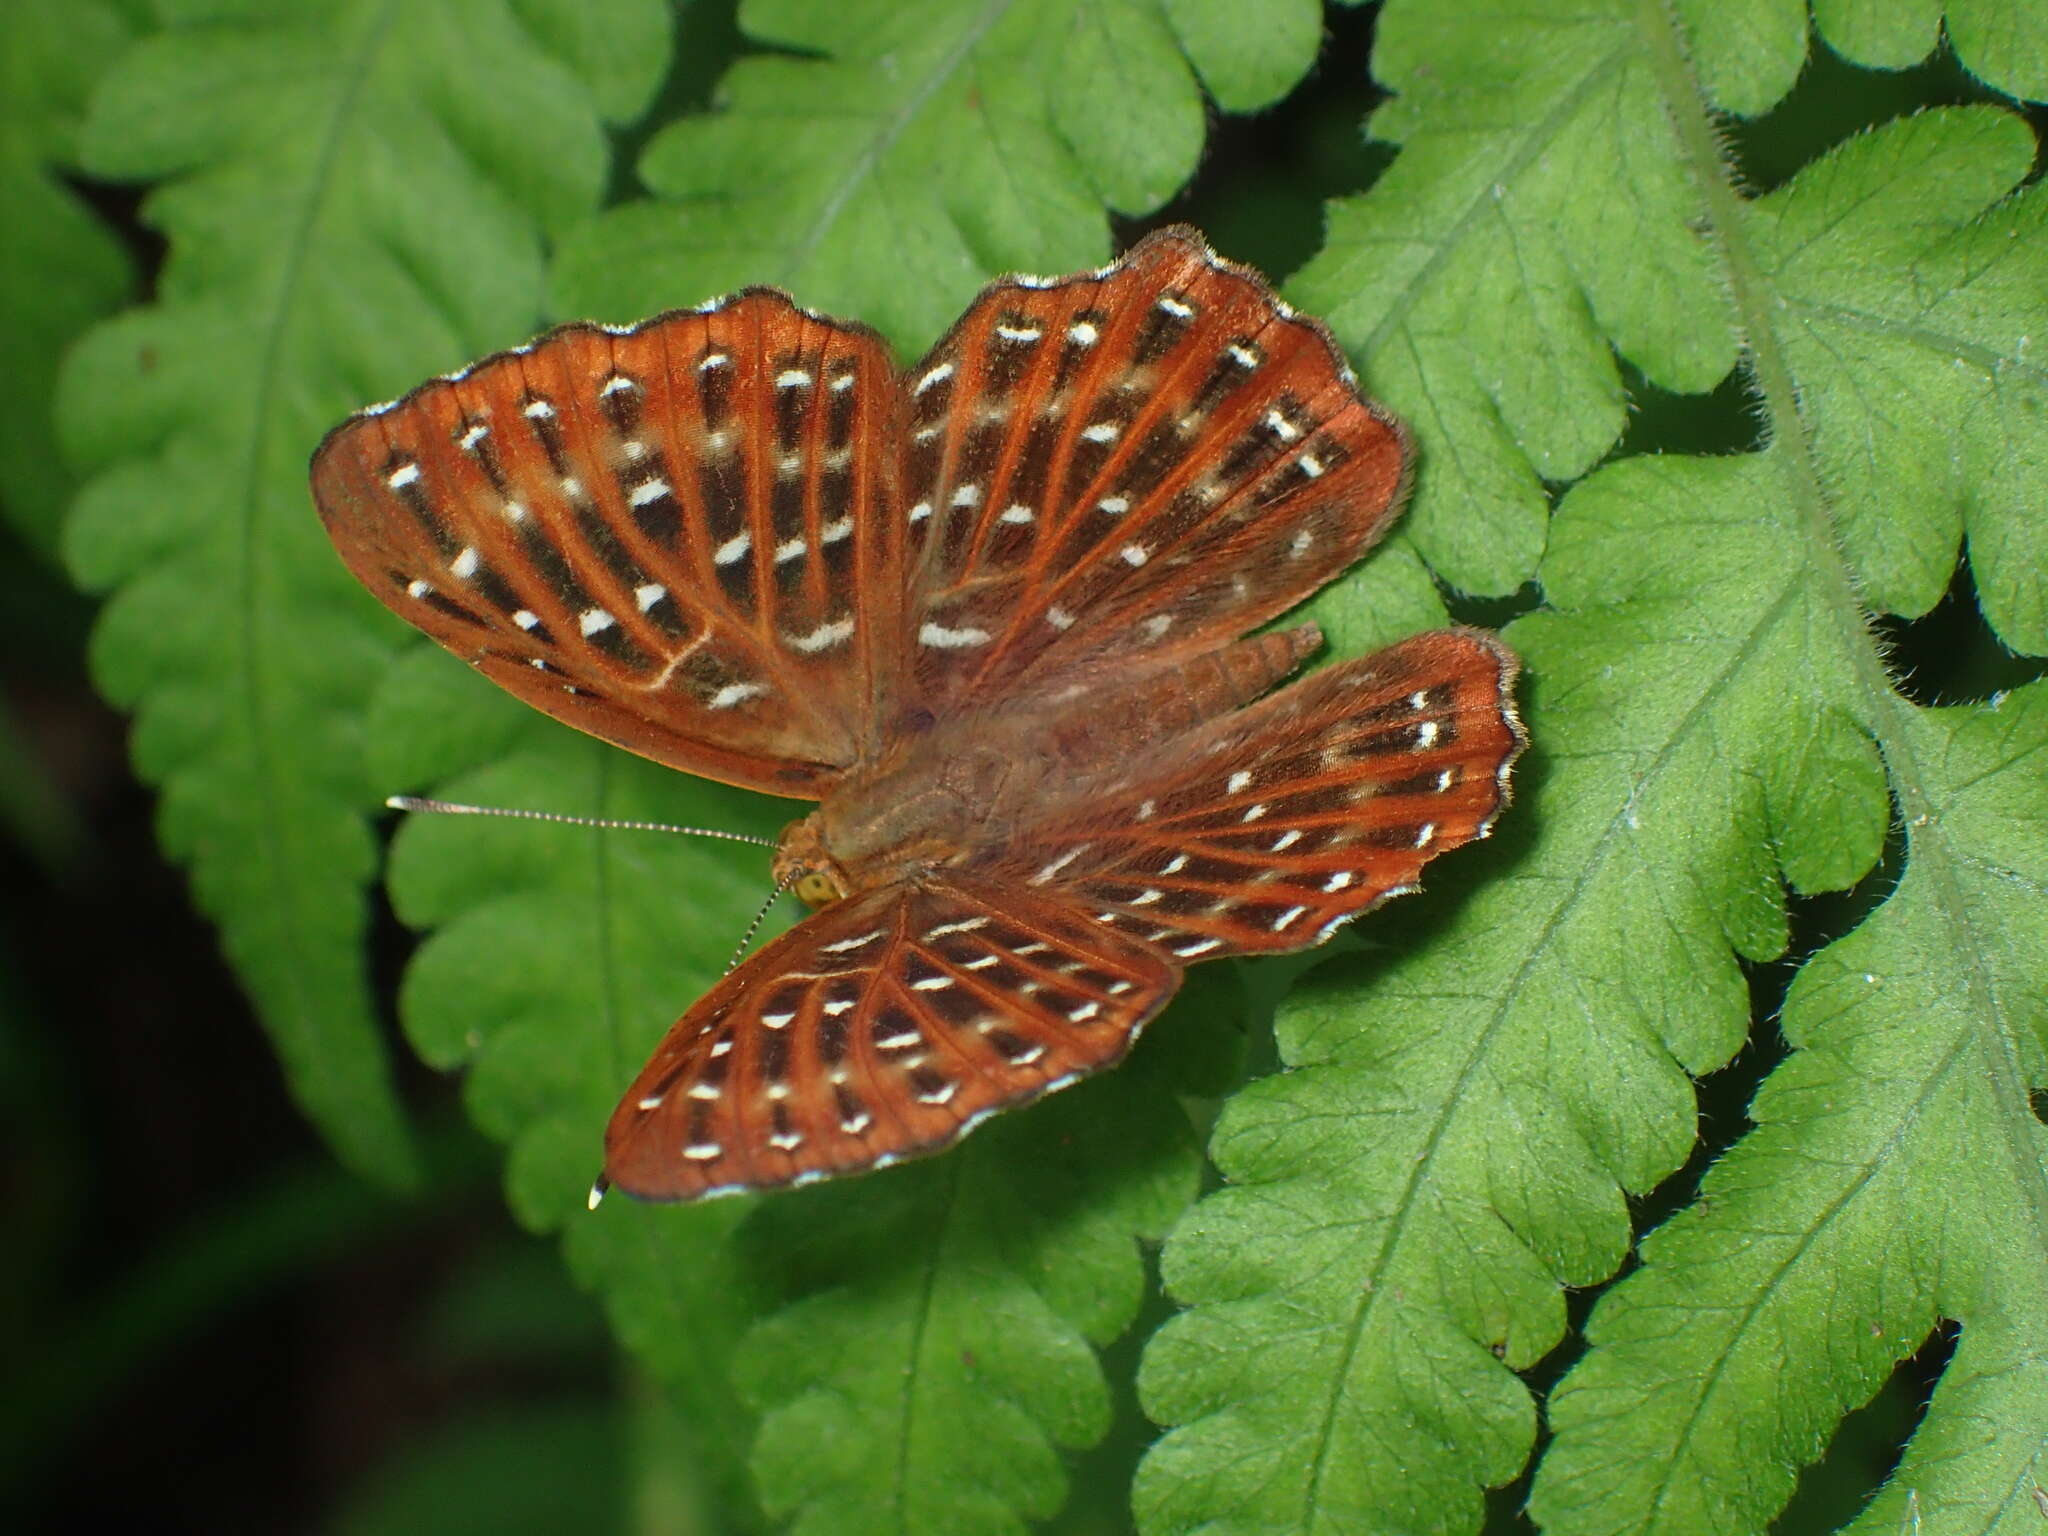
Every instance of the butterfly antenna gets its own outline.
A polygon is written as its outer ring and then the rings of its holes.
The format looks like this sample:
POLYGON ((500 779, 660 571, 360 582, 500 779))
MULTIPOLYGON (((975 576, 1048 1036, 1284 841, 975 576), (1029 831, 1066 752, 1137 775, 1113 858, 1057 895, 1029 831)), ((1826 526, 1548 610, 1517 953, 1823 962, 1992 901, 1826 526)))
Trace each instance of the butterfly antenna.
POLYGON ((734 954, 725 969, 726 975, 739 965, 761 924, 777 901, 790 889, 798 876, 793 872, 781 879, 749 924, 734 954))
POLYGON ((773 848, 778 846, 774 840, 750 834, 648 821, 596 818, 526 809, 481 806, 420 797, 399 795, 388 797, 385 803, 389 808, 412 813, 437 813, 501 817, 605 829, 656 831, 707 837, 773 848))

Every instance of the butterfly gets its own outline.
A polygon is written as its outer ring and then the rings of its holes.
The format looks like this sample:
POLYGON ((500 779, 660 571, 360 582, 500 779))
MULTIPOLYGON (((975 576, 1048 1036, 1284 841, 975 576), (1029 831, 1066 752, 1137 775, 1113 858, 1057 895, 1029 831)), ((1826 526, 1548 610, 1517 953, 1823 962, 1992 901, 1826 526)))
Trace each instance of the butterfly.
POLYGON ((574 323, 356 415, 328 434, 311 464, 315 502, 342 560, 385 605, 507 690, 555 718, 668 766, 818 806, 783 832, 772 869, 816 911, 732 970, 670 1030, 611 1118, 601 1181, 647 1200, 687 1200, 847 1175, 943 1148, 985 1119, 1117 1062, 1197 961, 1303 948, 1415 882, 1425 862, 1490 830, 1525 738, 1511 700, 1517 660, 1493 637, 1467 628, 1425 633, 1273 691, 1321 645, 1315 624, 1261 628, 1354 563, 1398 515, 1412 467, 1406 432, 1361 391, 1329 333, 1186 229, 1164 229, 1097 271, 994 281, 920 363, 899 372, 883 339, 761 286, 625 328, 574 323))

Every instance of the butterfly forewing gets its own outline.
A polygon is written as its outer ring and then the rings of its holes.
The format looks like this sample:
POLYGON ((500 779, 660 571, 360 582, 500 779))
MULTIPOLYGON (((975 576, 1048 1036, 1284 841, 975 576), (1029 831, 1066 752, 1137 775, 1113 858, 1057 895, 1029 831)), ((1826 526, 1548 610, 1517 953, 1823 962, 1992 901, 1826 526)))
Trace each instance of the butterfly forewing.
POLYGON ((939 1150, 985 1118, 1115 1062, 1179 983, 1179 971, 1154 948, 1102 928, 1071 904, 967 878, 883 890, 836 904, 798 925, 725 978, 673 1028, 622 1102, 607 1133, 606 1178, 643 1199, 674 1199, 805 1182, 939 1150))
POLYGON ((993 285, 909 377, 905 486, 910 543, 907 689, 932 710, 1053 690, 1071 676, 1119 659, 1129 666, 1170 665, 1237 636, 1296 603, 1355 560, 1397 510, 1407 471, 1407 444, 1398 424, 1364 399, 1325 330, 1281 305, 1255 276, 1217 262, 1196 237, 1169 231, 1149 238, 1111 269, 1053 282, 1013 279, 993 285))
POLYGON ((708 311, 675 313, 623 332, 580 324, 426 386, 390 407, 353 418, 323 443, 312 468, 316 501, 346 562, 387 605, 517 695, 558 718, 673 766, 780 794, 817 794, 863 751, 898 644, 893 602, 876 619, 859 600, 900 584, 901 528, 892 515, 895 370, 877 337, 806 314, 780 294, 759 289, 708 311))
POLYGON ((1420 635, 1364 659, 1336 664, 1136 765, 1128 776, 979 856, 987 876, 1079 902, 1097 924, 1161 948, 1178 963, 1306 947, 1389 896, 1413 889, 1426 862, 1486 833, 1505 800, 1507 773, 1524 740, 1510 698, 1517 664, 1511 653, 1483 633, 1455 630, 1420 635))

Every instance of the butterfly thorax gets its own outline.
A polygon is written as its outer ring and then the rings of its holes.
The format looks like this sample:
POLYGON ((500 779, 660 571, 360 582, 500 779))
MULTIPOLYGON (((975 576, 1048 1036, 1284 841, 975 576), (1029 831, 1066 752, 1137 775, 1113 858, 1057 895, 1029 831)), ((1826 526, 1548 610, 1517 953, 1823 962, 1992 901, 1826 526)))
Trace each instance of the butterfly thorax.
POLYGON ((774 863, 774 874, 814 907, 879 887, 917 880, 939 867, 973 860, 977 851, 1004 845, 1021 829, 1095 796, 1105 784, 1148 764, 1186 754, 1198 729, 1254 699, 1294 669, 1321 641, 1318 627, 1307 624, 1255 637, 1131 679, 1096 678, 1074 683, 1046 697, 893 732, 887 755, 854 769, 813 814, 785 828, 774 863))

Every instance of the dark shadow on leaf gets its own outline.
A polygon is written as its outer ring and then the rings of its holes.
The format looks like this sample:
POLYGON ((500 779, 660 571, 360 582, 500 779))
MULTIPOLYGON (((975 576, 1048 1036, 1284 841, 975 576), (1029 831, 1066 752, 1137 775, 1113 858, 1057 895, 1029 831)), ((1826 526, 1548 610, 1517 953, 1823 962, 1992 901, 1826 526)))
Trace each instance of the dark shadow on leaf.
POLYGON ((1918 620, 1884 615, 1876 624, 1899 691, 1918 706, 1936 706, 1978 702, 2048 675, 2048 658, 2018 656, 2007 649, 1983 619, 1971 568, 1967 560, 1959 563, 1941 600, 1918 620))
POLYGON ((1940 1321, 1916 1351, 1900 1362, 1871 1401, 1843 1417, 1823 1458, 1803 1470, 1793 1498, 1770 1528, 1772 1536, 1815 1536, 1840 1529, 1853 1520, 1896 1469, 1907 1444, 1918 1429, 1934 1391, 1959 1342, 1960 1329, 1953 1321, 1940 1321))

